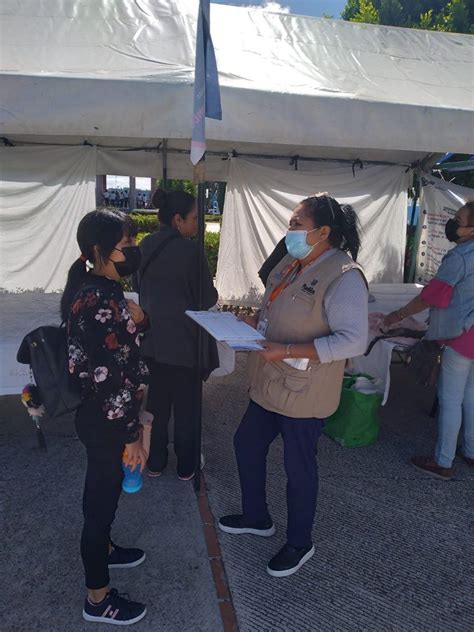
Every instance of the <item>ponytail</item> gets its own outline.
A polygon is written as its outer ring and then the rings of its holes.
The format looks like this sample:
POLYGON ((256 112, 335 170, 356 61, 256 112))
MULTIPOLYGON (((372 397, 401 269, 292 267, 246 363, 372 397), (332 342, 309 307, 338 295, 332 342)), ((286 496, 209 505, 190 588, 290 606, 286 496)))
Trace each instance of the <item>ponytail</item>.
POLYGON ((308 211, 317 227, 326 226, 330 227, 329 243, 334 247, 346 252, 350 253, 354 261, 356 261, 361 245, 360 234, 360 226, 358 218, 352 206, 350 205, 340 205, 335 199, 324 193, 307 198, 301 202, 308 211))
POLYGON ((86 264, 86 258, 81 255, 71 266, 68 273, 66 285, 61 300, 60 307, 61 317, 62 321, 66 321, 74 298, 83 284, 87 282, 89 275, 86 264))
POLYGON ((97 260, 107 260, 116 245, 126 235, 134 238, 137 233, 137 227, 133 219, 117 209, 106 209, 98 211, 91 211, 84 216, 79 223, 77 231, 77 241, 82 255, 74 262, 70 268, 60 306, 62 320, 66 321, 74 298, 83 284, 89 282, 91 277, 87 266, 93 267, 97 260))

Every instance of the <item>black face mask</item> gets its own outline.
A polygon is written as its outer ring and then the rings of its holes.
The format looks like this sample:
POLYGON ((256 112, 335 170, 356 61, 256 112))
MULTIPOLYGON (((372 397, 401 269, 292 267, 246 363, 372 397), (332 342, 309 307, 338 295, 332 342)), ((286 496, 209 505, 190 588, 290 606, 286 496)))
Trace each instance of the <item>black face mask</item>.
POLYGON ((451 242, 457 242, 460 238, 457 233, 459 228, 459 224, 453 219, 449 219, 446 223, 445 228, 445 232, 447 239, 451 242))
POLYGON ((139 246, 127 246, 129 247, 124 247, 120 250, 116 248, 114 249, 121 251, 125 257, 125 261, 113 261, 116 270, 120 277, 130 276, 139 270, 141 262, 141 252, 139 246))

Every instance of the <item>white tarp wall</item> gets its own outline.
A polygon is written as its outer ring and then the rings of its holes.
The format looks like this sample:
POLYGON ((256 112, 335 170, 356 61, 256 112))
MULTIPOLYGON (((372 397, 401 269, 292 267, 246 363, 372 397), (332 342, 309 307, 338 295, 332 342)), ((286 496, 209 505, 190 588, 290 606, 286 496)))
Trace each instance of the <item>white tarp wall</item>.
POLYGON ((425 173, 421 178, 420 216, 417 234, 418 251, 415 282, 420 283, 426 283, 435 276, 443 257, 455 244, 450 243, 445 236, 445 225, 448 220, 453 217, 460 207, 469 200, 474 200, 474 190, 450 183, 425 173))
POLYGON ((405 167, 368 165, 361 169, 357 166, 353 175, 351 164, 317 163, 300 162, 298 172, 285 165, 278 169, 234 158, 230 162, 217 270, 217 286, 221 302, 257 305, 261 297, 263 287, 258 275, 259 268, 285 233, 292 210, 304 198, 321 191, 327 191, 342 203, 353 205, 359 217, 362 228, 362 248, 358 259, 364 267, 369 282, 402 282, 406 239, 407 203, 407 190, 410 176, 405 167))
POLYGON ((61 290, 64 286, 68 269, 73 261, 79 254, 76 238, 77 225, 83 215, 95 207, 96 149, 91 147, 3 147, 0 151, 0 289, 12 292, 31 290, 50 292, 61 290))

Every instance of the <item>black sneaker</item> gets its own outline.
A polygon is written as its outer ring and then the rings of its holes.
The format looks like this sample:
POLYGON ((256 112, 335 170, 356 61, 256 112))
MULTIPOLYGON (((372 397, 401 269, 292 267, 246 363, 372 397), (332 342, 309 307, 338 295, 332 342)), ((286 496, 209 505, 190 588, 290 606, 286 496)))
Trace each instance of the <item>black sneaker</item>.
POLYGON ((131 601, 127 596, 119 595, 116 589, 111 589, 103 601, 98 604, 93 604, 86 597, 83 613, 83 617, 86 621, 107 623, 115 625, 130 625, 139 621, 145 617, 147 611, 145 605, 140 603, 131 601))
POLYGON ((314 546, 299 548, 295 548, 287 544, 270 560, 266 570, 271 576, 278 577, 284 577, 289 576, 297 572, 314 554, 314 546))
POLYGON ((124 548, 117 546, 119 545, 112 544, 113 549, 109 556, 108 568, 130 568, 138 566, 145 560, 146 556, 145 552, 143 550, 136 548, 124 548))
POLYGON ((275 528, 271 520, 264 523, 254 524, 252 525, 245 522, 243 515, 229 515, 221 518, 218 522, 219 529, 224 532, 231 534, 249 534, 267 537, 273 536, 275 533, 275 528))

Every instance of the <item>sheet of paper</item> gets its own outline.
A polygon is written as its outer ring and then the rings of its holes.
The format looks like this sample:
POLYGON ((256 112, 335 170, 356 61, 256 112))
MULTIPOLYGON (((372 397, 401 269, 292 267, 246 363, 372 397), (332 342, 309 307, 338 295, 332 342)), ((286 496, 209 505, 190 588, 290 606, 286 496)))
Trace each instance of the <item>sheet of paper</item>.
POLYGON ((302 371, 306 371, 308 368, 310 360, 307 358, 284 358, 283 362, 295 369, 302 371))
POLYGON ((256 341, 226 341, 226 344, 235 351, 262 351, 262 346, 256 341))
MULTIPOLYGON (((217 340, 226 342, 235 349, 237 344, 245 343, 246 350, 248 350, 247 346, 258 340, 264 340, 264 336, 255 329, 244 322, 237 319, 234 314, 227 312, 193 311, 188 310, 185 313, 207 331, 213 337, 217 340)), ((251 349, 261 348, 252 345, 251 349)))

